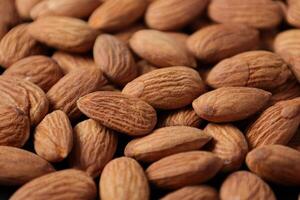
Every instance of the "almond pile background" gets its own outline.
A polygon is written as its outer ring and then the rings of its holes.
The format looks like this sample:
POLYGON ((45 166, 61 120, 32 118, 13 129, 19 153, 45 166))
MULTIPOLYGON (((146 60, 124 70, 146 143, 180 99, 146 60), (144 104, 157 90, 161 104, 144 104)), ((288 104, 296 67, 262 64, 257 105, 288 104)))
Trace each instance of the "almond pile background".
POLYGON ((80 0, 0 0, 0 64, 1 68, 0 83, 0 199, 24 200, 157 200, 300 200, 300 193, 300 0, 80 0))

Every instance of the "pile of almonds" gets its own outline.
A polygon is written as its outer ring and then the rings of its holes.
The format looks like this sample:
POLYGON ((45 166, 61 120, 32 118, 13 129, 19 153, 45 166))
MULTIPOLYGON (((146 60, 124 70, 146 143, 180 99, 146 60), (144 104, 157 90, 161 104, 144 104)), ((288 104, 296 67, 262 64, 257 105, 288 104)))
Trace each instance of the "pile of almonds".
POLYGON ((2 68, 0 79, 0 197, 15 200, 148 200, 152 199, 175 200, 300 200, 300 0, 0 0, 0 64, 2 68))

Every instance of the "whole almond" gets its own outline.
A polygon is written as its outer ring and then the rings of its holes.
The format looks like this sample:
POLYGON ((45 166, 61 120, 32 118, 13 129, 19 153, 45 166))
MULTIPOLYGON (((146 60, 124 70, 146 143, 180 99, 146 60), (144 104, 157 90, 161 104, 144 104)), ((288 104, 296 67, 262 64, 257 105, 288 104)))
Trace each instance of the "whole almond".
POLYGON ((281 145, 269 145, 256 148, 249 153, 246 158, 246 162, 249 169, 264 179, 277 183, 284 185, 295 185, 300 186, 300 152, 292 148, 281 145))
POLYGON ((176 30, 181 28, 185 26, 198 16, 202 14, 208 3, 208 0, 191 0, 187 1, 175 0, 156 0, 155 2, 151 3, 147 9, 145 16, 146 24, 151 28, 159 30, 176 30))
POLYGON ((13 200, 29 200, 46 199, 50 199, 54 198, 57 200, 63 200, 67 199, 78 200, 95 200, 97 191, 96 186, 92 178, 85 173, 78 170, 69 169, 56 172, 40 177, 26 184, 17 190, 10 199, 13 200))
POLYGON ((211 25, 204 28, 194 33, 188 38, 187 45, 189 49, 199 60, 210 63, 214 63, 226 58, 230 57, 242 52, 254 49, 258 47, 259 41, 259 33, 257 30, 244 25, 232 24, 220 24, 216 25, 211 25))
POLYGON ((172 37, 167 34, 166 33, 154 30, 140 30, 135 33, 131 38, 129 42, 130 46, 136 54, 158 67, 166 67, 180 65, 192 67, 196 67, 196 62, 192 55, 184 48, 183 48, 181 43, 180 43, 172 37))
POLYGON ((86 52, 92 49, 93 45, 98 34, 98 31, 91 29, 85 21, 78 19, 69 17, 57 16, 47 16, 45 17, 39 18, 29 25, 28 30, 30 35, 37 40, 49 46, 62 50, 78 53, 86 52))
POLYGON ((209 121, 216 122, 228 122, 240 120, 247 118, 261 110, 268 102, 271 97, 271 93, 260 89, 255 88, 241 87, 222 87, 215 90, 206 93, 202 95, 198 98, 193 101, 193 107, 195 111, 200 117, 209 121))
POLYGON ((181 66, 177 66, 175 67, 171 67, 160 69, 155 70, 145 74, 137 78, 130 82, 123 88, 122 93, 128 95, 136 97, 141 99, 147 102, 151 105, 156 108, 163 109, 172 109, 181 108, 190 104, 197 97, 201 94, 205 92, 205 86, 198 72, 190 68, 181 66))
POLYGON ((252 173, 247 171, 239 171, 233 173, 226 178, 222 185, 220 190, 220 194, 221 200, 230 200, 237 199, 250 200, 254 199, 259 200, 276 200, 276 198, 273 192, 269 186, 259 177, 252 173))
POLYGON ((108 163, 103 170, 100 180, 99 186, 100 194, 100 198, 103 200, 110 200, 114 199, 123 200, 149 200, 149 189, 148 182, 142 167, 141 167, 134 159, 123 157, 112 160, 108 163))
POLYGON ((18 12, 19 15, 24 19, 30 19, 30 12, 33 7, 37 4, 43 0, 15 0, 16 8, 18 12))
POLYGON ((131 140, 127 145, 124 152, 125 156, 132 157, 137 160, 147 162, 153 162, 170 155, 178 153, 183 152, 200 149, 203 146, 209 141, 210 141, 211 137, 203 133, 203 131, 199 129, 191 127, 185 126, 174 126, 172 127, 167 127, 161 128, 156 130, 150 134, 141 138, 131 140))
POLYGON ((115 37, 111 35, 105 34, 101 34, 96 40, 93 51, 94 58, 95 62, 111 81, 119 85, 124 85, 134 79, 137 75, 137 68, 133 57, 129 49, 126 44, 119 40, 115 37))
POLYGON ((214 124, 210 123, 205 127, 204 131, 206 134, 212 137, 211 144, 209 147, 209 151, 210 151, 219 157, 224 161, 224 165, 222 169, 225 172, 238 170, 244 162, 246 155, 248 151, 248 145, 246 140, 243 134, 239 129, 234 126, 230 124, 214 124))
POLYGON ((118 139, 116 133, 111 130, 104 127, 94 120, 90 119, 79 123, 75 126, 74 131, 74 143, 72 151, 69 160, 70 166, 73 168, 79 169, 87 172, 90 176, 95 177, 99 175, 104 167, 113 157, 117 147, 118 139))
POLYGON ((152 164, 148 167, 146 171, 149 181, 159 188, 166 188, 175 189, 189 185, 192 185, 202 183, 210 179, 217 174, 217 173, 222 167, 223 161, 212 153, 208 152, 200 151, 190 151, 188 152, 180 153, 169 156, 162 159, 152 164))
POLYGON ((143 101, 137 98, 128 96, 118 92, 103 91, 99 91, 87 95, 83 97, 78 100, 77 105, 81 112, 82 112, 89 117, 99 122, 103 125, 114 130, 130 135, 135 136, 139 136, 147 134, 153 129, 157 121, 156 111, 150 105, 143 101))
POLYGON ((67 115, 62 111, 58 110, 46 115, 44 119, 39 123, 35 129, 34 138, 34 148, 38 155, 47 160, 51 162, 57 162, 61 161, 67 157, 71 150, 73 145, 73 134, 72 127, 67 115))
POLYGON ((13 147, 4 146, 0 146, 0 164, 1 168, 0 175, 0 185, 21 185, 27 182, 45 174, 55 171, 53 167, 48 162, 36 155, 28 151, 13 147))

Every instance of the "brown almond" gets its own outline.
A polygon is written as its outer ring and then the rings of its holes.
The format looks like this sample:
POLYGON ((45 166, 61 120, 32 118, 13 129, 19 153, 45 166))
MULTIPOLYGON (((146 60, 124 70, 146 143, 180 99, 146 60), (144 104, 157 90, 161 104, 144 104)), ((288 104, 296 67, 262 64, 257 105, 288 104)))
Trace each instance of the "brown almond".
POLYGON ((131 140, 126 146, 124 152, 125 156, 131 157, 137 160, 147 162, 153 162, 170 155, 178 153, 183 152, 200 149, 203 146, 209 141, 210 141, 211 137, 203 133, 203 131, 199 129, 191 127, 185 126, 174 126, 172 127, 167 127, 161 128, 156 130, 150 134, 141 138, 131 140))
POLYGON ((30 12, 33 7, 37 4, 43 0, 15 0, 16 8, 21 18, 26 19, 30 19, 30 12))
POLYGON ((114 130, 130 135, 135 136, 139 136, 147 134, 153 129, 155 125, 157 120, 156 111, 150 105, 143 101, 137 98, 128 96, 118 92, 103 91, 99 91, 87 95, 83 97, 78 100, 77 105, 81 112, 82 112, 89 117, 99 122, 103 125, 114 130))

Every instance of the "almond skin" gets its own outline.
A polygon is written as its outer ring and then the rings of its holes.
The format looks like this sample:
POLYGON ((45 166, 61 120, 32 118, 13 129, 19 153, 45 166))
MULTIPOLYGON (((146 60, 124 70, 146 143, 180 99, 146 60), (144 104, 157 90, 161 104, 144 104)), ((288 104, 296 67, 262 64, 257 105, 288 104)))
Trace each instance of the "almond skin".
POLYGON ((190 51, 200 60, 209 63, 214 63, 218 62, 223 59, 230 57, 242 52, 255 49, 259 43, 259 33, 257 30, 244 25, 230 24, 220 24, 216 25, 211 25, 204 28, 194 33, 188 38, 187 45, 190 51))
POLYGON ((260 89, 244 87, 222 87, 215 90, 206 93, 200 96, 200 97, 193 101, 193 107, 195 111, 200 117, 209 121, 216 122, 228 122, 241 120, 247 118, 261 110, 268 102, 271 97, 271 93, 260 89))
POLYGON ((143 101, 137 98, 128 96, 118 92, 103 91, 99 91, 87 95, 83 97, 78 100, 77 105, 81 112, 82 112, 89 117, 99 122, 103 125, 114 130, 133 136, 139 136, 147 134, 153 129, 155 125, 157 120, 156 111, 150 105, 143 101))
POLYGON ((160 31, 152 30, 140 30, 135 33, 131 38, 129 42, 130 46, 137 55, 153 64, 158 67, 164 67, 177 66, 184 65, 182 66, 196 67, 196 62, 192 55, 190 55, 188 51, 184 48, 182 48, 182 44, 180 43, 172 37, 165 33, 160 31))
POLYGON ((26 184, 16 191, 10 199, 13 200, 29 200, 46 199, 50 199, 54 198, 57 200, 73 199, 74 200, 92 200, 96 198, 97 192, 96 186, 93 180, 87 174, 83 172, 78 170, 69 169, 57 172, 51 173, 47 175, 40 177, 26 184))
POLYGON ((147 102, 151 105, 156 108, 163 109, 172 109, 181 108, 190 104, 197 97, 201 94, 205 92, 205 86, 198 72, 190 68, 181 66, 174 67, 170 67, 162 69, 158 69, 145 74, 135 79, 127 84, 123 89, 122 93, 128 95, 136 97, 141 99, 147 102))
POLYGON ((45 159, 51 162, 57 162, 61 161, 67 157, 71 150, 73 145, 73 134, 72 127, 67 115, 63 111, 57 110, 45 116, 45 117, 38 125, 35 130, 34 139, 34 148, 38 155, 45 159))
POLYGON ((160 188, 176 189, 184 186, 197 184, 202 183, 210 179, 217 174, 218 171, 222 168, 223 162, 220 158, 209 152, 199 151, 190 151, 188 152, 180 153, 169 156, 162 159, 152 164, 148 167, 146 171, 148 178, 148 180, 156 186, 160 188))
POLYGON ((90 176, 95 177, 99 176, 101 172, 104 167, 113 157, 117 147, 118 139, 116 133, 111 130, 104 127, 94 120, 90 119, 79 123, 75 126, 74 131, 74 143, 71 155, 70 154, 69 160, 70 166, 73 168, 79 169, 87 172, 90 176))
POLYGON ((98 34, 98 31, 91 29, 85 21, 78 19, 69 17, 55 16, 47 16, 38 19, 31 23, 28 29, 31 36, 37 40, 47 45, 58 49, 77 53, 81 53, 86 52, 92 49, 95 40, 98 34))
POLYGON ((299 175, 300 167, 300 152, 292 148, 281 145, 268 145, 256 148, 249 153, 246 158, 246 162, 249 169, 264 179, 273 182, 284 185, 295 185, 300 186, 300 173, 299 175))
POLYGON ((292 2, 288 2, 288 7, 286 15, 286 19, 289 24, 295 27, 300 27, 300 16, 299 11, 300 7, 300 3, 296 1, 292 2))
POLYGON ((131 200, 149 200, 149 189, 148 182, 142 167, 133 159, 124 157, 123 157, 112 160, 105 167, 102 173, 99 185, 100 194, 101 200, 109 200, 113 199, 124 200, 130 199, 131 200))
POLYGON ((221 200, 228 200, 237 199, 250 200, 254 199, 259 200, 276 200, 276 198, 273 192, 269 186, 259 177, 252 173, 247 171, 240 171, 233 173, 226 178, 221 187, 220 192, 221 200))
POLYGON ((30 19, 30 12, 33 7, 37 4, 43 0, 15 0, 16 8, 18 12, 18 13, 22 19, 30 19))
POLYGON ((21 185, 27 182, 45 174, 55 171, 53 167, 48 162, 36 155, 28 151, 13 147, 4 146, 0 146, 0 164, 1 168, 0 175, 0 185, 21 185))
POLYGON ((0 40, 2 39, 4 35, 8 32, 10 28, 18 23, 19 23, 20 19, 18 15, 16 10, 15 1, 9 0, 2 0, 0 3, 0 11, 1 15, 0 24, 0 40))
POLYGON ((96 40, 93 51, 94 58, 95 62, 111 81, 119 85, 124 85, 134 79, 137 75, 137 68, 133 57, 129 49, 126 44, 119 40, 115 37, 111 35, 105 34, 101 34, 96 40))
POLYGON ((181 28, 185 26, 198 16, 202 14, 208 3, 208 0, 191 0, 187 1, 175 0, 157 0, 150 4, 146 11, 145 18, 147 25, 151 28, 159 30, 176 30, 181 28))
POLYGON ((150 134, 141 138, 136 139, 132 140, 127 144, 124 152, 125 156, 132 157, 137 160, 147 162, 153 162, 170 155, 178 153, 183 152, 200 149, 203 146, 209 141, 210 141, 211 137, 203 133, 203 131, 199 129, 186 126, 174 126, 172 127, 168 127, 157 129, 150 134))

